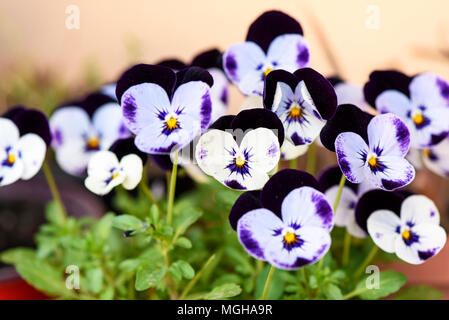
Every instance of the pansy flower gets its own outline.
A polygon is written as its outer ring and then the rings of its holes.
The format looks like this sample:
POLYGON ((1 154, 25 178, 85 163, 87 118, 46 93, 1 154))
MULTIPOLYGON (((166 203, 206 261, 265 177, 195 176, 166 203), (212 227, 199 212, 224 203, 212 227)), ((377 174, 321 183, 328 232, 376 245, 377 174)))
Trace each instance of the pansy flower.
POLYGON ((52 146, 54 148, 57 162, 62 169, 67 172, 74 175, 80 175, 84 174, 91 156, 98 151, 102 150, 106 150, 118 139, 129 137, 130 133, 125 126, 121 114, 121 109, 114 99, 100 93, 93 93, 85 98, 83 101, 70 103, 56 109, 50 118, 50 127, 53 139, 52 146))
POLYGON ((431 73, 422 73, 411 78, 398 72, 390 71, 375 71, 370 75, 370 79, 364 88, 366 99, 382 113, 394 113, 404 121, 409 128, 412 147, 423 149, 436 145, 448 136, 449 132, 449 83, 435 74, 431 73))
MULTIPOLYGON (((357 238, 363 238, 367 236, 367 233, 357 224, 355 216, 355 211, 359 198, 366 192, 374 188, 366 181, 359 184, 354 184, 350 182, 346 182, 342 189, 338 207, 335 213, 335 225, 346 228, 351 235, 357 238)), ((336 166, 327 169, 321 173, 318 180, 323 191, 329 203, 333 204, 336 199, 339 187, 339 183, 342 175, 340 168, 336 166)))
POLYGON ((230 188, 241 190, 253 190, 262 188, 268 179, 268 173, 276 167, 280 158, 280 147, 284 139, 283 125, 273 112, 263 109, 242 110, 237 116, 224 116, 217 120, 206 133, 201 136, 197 144, 195 154, 198 165, 204 172, 230 188))
POLYGON ((210 88, 213 83, 212 77, 206 70, 196 67, 187 68, 175 73, 171 68, 162 66, 141 64, 133 67, 124 73, 118 82, 116 92, 117 98, 121 105, 125 124, 136 136, 135 143, 138 149, 149 154, 168 154, 172 151, 184 147, 208 127, 211 119, 211 107, 210 88))
POLYGON ((296 146, 311 144, 319 135, 327 120, 333 116, 337 107, 337 98, 334 90, 330 82, 323 76, 311 68, 303 68, 292 73, 282 70, 276 70, 270 73, 265 79, 264 100, 264 107, 275 112, 282 122, 287 140, 296 146))
POLYGON ((414 178, 415 174, 415 170, 411 164, 404 158, 409 151, 410 138, 409 131, 406 125, 396 116, 392 114, 383 114, 374 117, 369 123, 366 130, 367 134, 366 140, 361 136, 353 132, 344 132, 338 135, 335 141, 335 146, 338 163, 343 173, 348 180, 353 183, 360 183, 366 180, 371 184, 379 188, 391 191, 402 187, 410 183, 414 178))
POLYGON ((429 199, 422 195, 412 195, 403 201, 400 210, 400 217, 396 213, 388 209, 374 211, 369 217, 367 221, 367 228, 370 235, 374 242, 383 250, 390 253, 394 253, 401 259, 411 264, 420 264, 434 256, 444 247, 446 240, 446 232, 439 224, 439 213, 434 203, 429 199))
POLYGON ((194 57, 189 66, 182 61, 175 59, 169 59, 161 61, 157 64, 169 67, 176 71, 184 69, 190 66, 200 67, 207 70, 213 78, 213 84, 210 90, 210 94, 212 105, 211 122, 213 122, 222 116, 226 114, 228 107, 228 92, 229 82, 223 70, 222 63, 222 53, 216 49, 212 49, 203 52, 194 57))
POLYGON ((94 154, 89 161, 87 171, 88 175, 85 181, 85 187, 92 192, 99 195, 105 195, 118 185, 122 185, 125 189, 130 190, 134 189, 138 184, 142 178, 143 166, 146 156, 135 148, 132 137, 127 139, 119 140, 111 146, 111 150, 106 150, 100 151, 94 154))
POLYGON ((116 83, 108 83, 104 85, 99 89, 99 92, 111 98, 112 99, 116 100, 116 83))
POLYGON ((278 268, 288 270, 296 269, 318 261, 329 249, 331 242, 330 232, 333 227, 333 214, 332 209, 325 197, 319 190, 318 182, 310 174, 292 169, 285 169, 280 171, 269 180, 261 191, 252 191, 242 194, 233 206, 229 217, 231 225, 237 232, 239 240, 247 252, 253 257, 267 262, 278 268))
POLYGON ((272 71, 276 69, 282 69, 291 72, 309 65, 310 57, 308 45, 303 36, 303 32, 300 24, 294 19, 286 14, 279 11, 268 11, 263 14, 254 21, 249 28, 245 42, 232 45, 226 51, 223 56, 223 66, 226 73, 231 80, 240 90, 244 95, 262 95, 265 77, 272 71))
POLYGON ((0 119, 0 186, 8 185, 15 182, 20 179, 27 180, 35 176, 40 169, 45 158, 47 146, 51 140, 50 132, 47 118, 42 112, 26 108, 21 106, 17 106, 6 112, 0 119))
POLYGON ((368 103, 365 99, 363 89, 363 87, 357 85, 352 83, 347 82, 337 76, 333 76, 328 78, 335 90, 337 98, 338 105, 347 104, 352 104, 358 107, 362 110, 369 113, 373 114, 375 111, 368 103))

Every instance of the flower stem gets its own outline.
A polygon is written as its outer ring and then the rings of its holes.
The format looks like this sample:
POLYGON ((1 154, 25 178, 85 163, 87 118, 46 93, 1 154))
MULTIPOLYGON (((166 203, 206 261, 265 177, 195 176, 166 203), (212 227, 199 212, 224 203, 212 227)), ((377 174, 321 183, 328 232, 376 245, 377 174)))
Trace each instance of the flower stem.
POLYGON ((63 203, 52 173, 50 168, 47 162, 47 160, 46 159, 43 163, 42 168, 45 176, 52 195, 53 199, 58 205, 59 206, 62 213, 63 213, 64 217, 67 217, 67 212, 63 203))
POLYGON ((358 279, 362 274, 364 271, 366 267, 374 258, 377 253, 378 249, 378 248, 374 243, 372 248, 363 262, 359 268, 355 271, 354 275, 354 279, 358 279))
POLYGON ((276 267, 272 266, 271 267, 268 274, 264 287, 262 295, 261 300, 266 300, 266 299, 270 286, 275 270, 275 268, 276 267))
POLYGON ((178 155, 178 151, 175 151, 174 155, 172 172, 170 177, 169 192, 168 196, 167 215, 167 226, 171 226, 172 222, 173 208, 175 194, 176 182, 177 175, 178 155))
POLYGON ((202 267, 201 269, 195 276, 187 285, 183 291, 180 297, 180 300, 183 300, 201 277, 204 272, 211 263, 212 263, 216 256, 214 253, 206 262, 202 267))
POLYGON ((307 153, 307 157, 306 172, 310 173, 311 175, 315 175, 316 165, 316 144, 314 141, 309 147, 309 149, 307 153))
POLYGON ((350 234, 347 229, 344 238, 344 242, 342 258, 342 265, 344 266, 348 264, 350 252, 351 240, 351 234, 350 234))
POLYGON ((289 168, 292 169, 298 169, 298 162, 297 164, 298 159, 296 158, 289 160, 289 168))

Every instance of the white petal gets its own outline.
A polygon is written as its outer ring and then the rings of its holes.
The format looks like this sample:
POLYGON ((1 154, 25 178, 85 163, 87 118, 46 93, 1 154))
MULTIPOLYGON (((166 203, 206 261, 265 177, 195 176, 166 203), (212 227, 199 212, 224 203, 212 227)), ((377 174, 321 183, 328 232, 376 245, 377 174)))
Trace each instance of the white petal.
POLYGON ((405 186, 412 182, 415 176, 415 170, 413 166, 405 159, 401 157, 395 156, 382 156, 378 158, 379 163, 381 163, 386 167, 380 171, 378 171, 373 173, 370 168, 366 167, 365 172, 366 177, 371 183, 379 188, 389 191, 395 190, 405 186))
POLYGON ((412 110, 412 106, 410 101, 408 97, 404 94, 398 91, 394 90, 386 90, 377 97, 375 102, 376 108, 379 112, 384 113, 392 113, 396 115, 402 119, 406 119, 408 111, 412 110))
POLYGON ((227 101, 228 97, 228 89, 230 84, 225 74, 219 69, 215 68, 207 69, 212 76, 214 81, 213 85, 210 90, 210 94, 212 102, 211 124, 219 118, 227 113, 228 105, 227 101))
POLYGON ((23 174, 24 168, 23 160, 17 159, 13 165, 11 166, 0 165, 0 186, 3 186, 11 184, 15 182, 20 179, 23 174))
POLYGON ((401 236, 397 231, 401 226, 401 222, 399 217, 391 211, 387 210, 377 210, 370 215, 367 221, 367 226, 368 232, 375 244, 383 250, 387 252, 391 253, 395 252, 395 245, 396 239, 401 236))
POLYGON ((16 125, 11 120, 4 118, 0 118, 0 148, 1 150, 5 150, 6 148, 11 147, 15 145, 19 138, 19 131, 16 125))
POLYGON ((92 117, 93 126, 94 126, 100 136, 101 149, 105 150, 109 148, 116 140, 125 138, 130 137, 130 133, 124 124, 122 112, 120 105, 116 103, 107 103, 98 108, 94 113, 92 117))
POLYGON ((447 138, 435 146, 428 150, 423 150, 423 161, 427 168, 428 168, 435 173, 441 176, 445 177, 449 177, 449 138, 447 138))
POLYGON ((111 170, 119 168, 119 163, 117 157, 113 152, 109 151, 99 151, 94 154, 89 161, 87 174, 90 176, 105 179, 110 176, 111 170))
POLYGON ((56 149, 64 147, 67 144, 71 144, 73 139, 86 139, 92 129, 89 116, 84 109, 74 106, 71 106, 65 107, 56 110, 50 118, 49 123, 53 139, 52 140, 52 146, 56 149))
MULTIPOLYGON (((343 187, 341 194, 340 200, 334 217, 335 225, 342 227, 346 227, 353 218, 355 214, 355 206, 358 200, 357 196, 351 188, 347 187, 343 187)), ((339 187, 336 185, 328 189, 325 193, 326 198, 330 204, 334 204, 335 202, 339 187)))
POLYGON ((296 146, 288 140, 286 138, 281 148, 282 159, 285 160, 289 160, 298 158, 298 157, 303 155, 308 151, 309 145, 302 145, 296 146))
POLYGON ((66 172, 70 174, 78 176, 83 175, 87 167, 90 157, 98 151, 86 151, 85 140, 80 138, 81 139, 72 139, 63 144, 60 148, 56 149, 55 152, 56 160, 59 166, 66 172))
POLYGON ((125 178, 122 184, 125 189, 130 190, 134 189, 138 185, 142 178, 143 168, 143 163, 140 157, 134 154, 130 154, 123 157, 120 161, 120 167, 124 170, 125 178))
POLYGON ((309 46, 303 36, 296 34, 286 34, 276 37, 271 43, 267 52, 267 60, 271 63, 275 62, 276 68, 285 70, 289 72, 293 72, 301 68, 307 67, 310 62, 309 46))
POLYGON ((100 88, 100 92, 110 97, 111 98, 116 100, 117 99, 116 94, 116 83, 111 83, 105 85, 100 88))
POLYGON ((21 155, 24 167, 23 172, 21 178, 25 180, 30 179, 35 176, 40 169, 45 158, 46 152, 46 144, 43 139, 39 136, 35 134, 29 133, 21 137, 18 142, 17 147, 21 155))
POLYGON ((443 89, 449 88, 449 84, 443 79, 434 73, 423 73, 419 75, 414 77, 411 82, 409 86, 411 98, 416 105, 422 104, 426 105, 430 107, 449 107, 449 101, 447 97, 442 93, 443 89))
POLYGON ((440 220, 439 212, 433 201, 423 195, 413 195, 406 198, 403 202, 401 206, 401 220, 404 225, 407 223, 411 223, 414 225, 419 225, 424 223, 428 223, 438 225, 440 220))
POLYGON ((335 142, 335 147, 338 161, 340 168, 347 179, 353 183, 360 183, 365 180, 365 160, 363 155, 368 155, 368 147, 366 143, 358 134, 351 132, 345 132, 338 135, 335 142))
POLYGON ((363 111, 371 113, 371 109, 372 109, 366 101, 364 97, 363 88, 357 85, 352 84, 343 82, 336 84, 334 88, 337 96, 338 105, 345 104, 352 104, 358 107, 363 111))

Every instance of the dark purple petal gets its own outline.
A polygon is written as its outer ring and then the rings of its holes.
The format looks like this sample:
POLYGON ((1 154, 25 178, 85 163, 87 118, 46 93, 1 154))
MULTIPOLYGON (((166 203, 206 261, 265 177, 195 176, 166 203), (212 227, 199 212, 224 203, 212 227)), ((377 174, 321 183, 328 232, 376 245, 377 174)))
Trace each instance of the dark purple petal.
POLYGON ((176 73, 176 81, 174 89, 174 91, 181 85, 188 82, 193 81, 200 81, 204 82, 210 86, 211 88, 213 84, 213 79, 209 72, 206 70, 202 68, 198 67, 190 67, 181 70, 176 73))
POLYGON ((225 115, 216 120, 212 125, 210 125, 209 129, 216 129, 224 131, 228 129, 231 129, 232 125, 231 127, 232 122, 236 116, 232 115, 225 115))
POLYGON ((303 35, 303 31, 299 22, 290 16, 280 11, 267 11, 257 18, 250 26, 246 37, 246 41, 252 41, 257 43, 266 53, 271 43, 277 36, 285 34, 298 34, 303 35))
POLYGON ((136 85, 143 83, 154 83, 162 87, 166 91, 168 96, 171 97, 172 95, 174 86, 176 82, 176 76, 174 71, 170 68, 163 66, 142 64, 138 64, 123 73, 117 83, 116 92, 117 99, 121 104, 121 98, 124 92, 129 88, 136 85))
POLYGON ((200 67, 206 69, 214 68, 223 69, 222 62, 222 53, 217 49, 212 49, 201 53, 194 57, 192 61, 191 65, 194 66, 200 67))
POLYGON ((328 77, 327 76, 328 81, 335 87, 336 85, 344 82, 344 80, 337 75, 332 76, 328 77))
POLYGON ((155 64, 157 65, 164 66, 170 68, 175 71, 177 71, 185 68, 188 67, 185 63, 177 59, 165 59, 167 60, 163 60, 155 64))
MULTIPOLYGON (((320 183, 321 188, 324 192, 334 186, 338 186, 340 182, 342 176, 342 172, 339 166, 334 166, 326 169, 321 172, 318 178, 318 182, 320 183)), ((357 194, 358 184, 354 184, 349 181, 345 181, 345 187, 349 187, 351 189, 357 194)))
POLYGON ((47 116, 39 110, 31 109, 24 106, 19 105, 11 108, 1 116, 7 118, 14 122, 19 129, 20 135, 24 135, 28 133, 33 133, 39 135, 43 139, 47 146, 49 146, 51 142, 52 138, 50 130, 47 116))
POLYGON ((107 103, 117 103, 117 101, 109 96, 99 92, 95 92, 86 96, 84 100, 83 100, 77 105, 86 111, 90 117, 91 117, 96 110, 103 105, 107 103))
POLYGON ((302 171, 291 169, 283 169, 271 177, 262 190, 260 198, 263 206, 271 211, 280 217, 281 217, 281 206, 284 199, 293 189, 299 188, 304 186, 308 186, 320 191, 322 191, 318 182, 313 176, 308 173, 302 171))
POLYGON ((263 103, 265 108, 272 110, 274 98, 276 91, 278 82, 282 82, 288 84, 294 93, 295 88, 298 83, 297 77, 293 74, 284 70, 275 70, 270 72, 265 79, 264 88, 264 92, 263 103))
POLYGON ((374 211, 379 210, 385 209, 393 211, 396 215, 400 216, 400 211, 403 200, 411 194, 408 192, 389 192, 377 189, 366 192, 359 200, 356 207, 355 212, 356 222, 364 231, 368 232, 367 227, 367 221, 369 217, 374 211))
POLYGON ((240 129, 244 132, 250 129, 256 129, 261 127, 271 129, 276 131, 273 132, 277 135, 279 142, 280 146, 282 146, 284 139, 284 128, 282 123, 279 119, 275 113, 269 110, 265 109, 256 108, 256 109, 243 110, 235 117, 231 124, 231 127, 233 130, 240 129))
POLYGON ((361 136, 368 145, 367 128, 368 124, 373 117, 373 116, 363 111, 359 108, 350 104, 342 104, 344 105, 339 105, 335 114, 326 124, 323 128, 320 134, 321 141, 324 146, 331 151, 335 152, 335 140, 340 133, 347 132, 353 132, 361 136))
POLYGON ((401 92, 410 97, 409 86, 412 78, 398 71, 394 70, 386 70, 384 71, 375 71, 371 73, 369 77, 369 81, 365 84, 364 89, 365 100, 372 106, 375 108, 375 101, 378 96, 383 92, 387 90, 396 90, 401 92))
POLYGON ((154 154, 150 154, 150 157, 151 159, 161 170, 166 171, 171 171, 173 166, 173 164, 171 160, 170 155, 154 154))
POLYGON ((116 154, 116 155, 119 160, 120 161, 122 157, 123 157, 130 154, 134 154, 140 157, 144 165, 146 165, 145 164, 147 160, 147 154, 142 152, 138 150, 134 143, 134 137, 123 139, 118 140, 111 146, 109 150, 116 154))
POLYGON ((237 225, 238 221, 243 215, 252 210, 257 209, 262 207, 260 199, 260 191, 249 191, 244 193, 237 199, 232 208, 229 214, 229 220, 231 227, 235 230, 237 230, 237 225))
POLYGON ((331 118, 335 114, 337 106, 337 97, 334 89, 332 85, 326 78, 316 71, 310 68, 302 68, 294 72, 294 74, 297 78, 298 82, 303 81, 305 82, 307 89, 311 96, 322 118, 327 120, 331 118))

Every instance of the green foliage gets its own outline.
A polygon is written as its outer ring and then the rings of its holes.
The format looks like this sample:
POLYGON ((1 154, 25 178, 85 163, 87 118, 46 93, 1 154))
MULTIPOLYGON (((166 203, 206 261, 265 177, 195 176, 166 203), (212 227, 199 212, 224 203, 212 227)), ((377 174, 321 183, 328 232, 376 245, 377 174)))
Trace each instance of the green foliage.
POLYGON ((391 270, 387 270, 379 273, 379 282, 377 288, 372 288, 367 285, 367 278, 371 276, 369 276, 359 281, 354 292, 358 296, 362 299, 367 300, 373 300, 385 297, 391 294, 396 292, 405 284, 407 279, 406 276, 401 273, 391 270))
POLYGON ((443 299, 444 293, 433 287, 426 285, 417 285, 411 286, 406 288, 402 290, 397 294, 395 295, 394 300, 439 300, 443 299))

